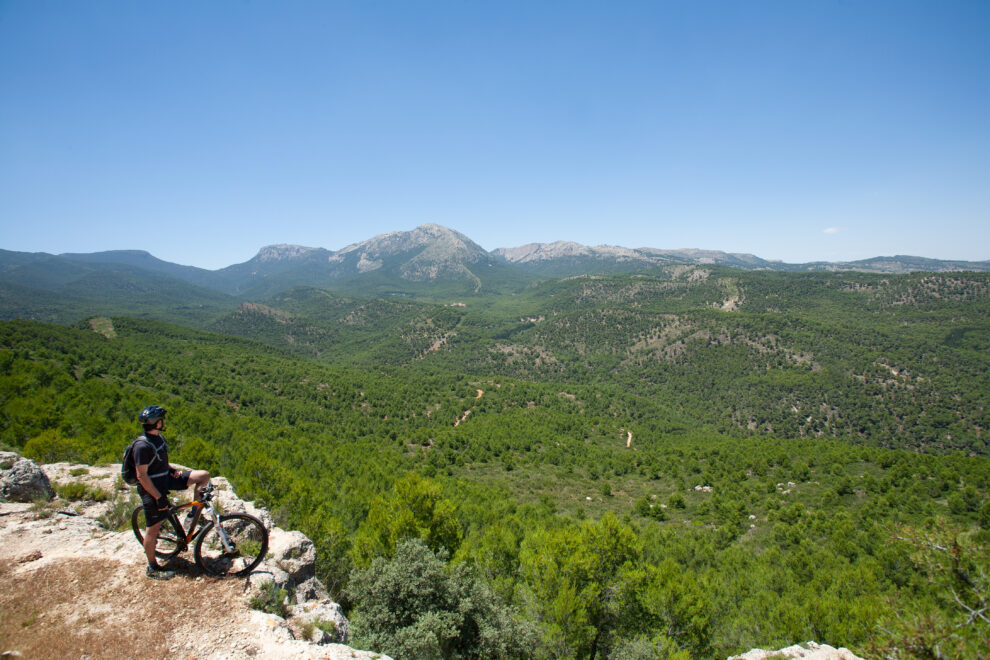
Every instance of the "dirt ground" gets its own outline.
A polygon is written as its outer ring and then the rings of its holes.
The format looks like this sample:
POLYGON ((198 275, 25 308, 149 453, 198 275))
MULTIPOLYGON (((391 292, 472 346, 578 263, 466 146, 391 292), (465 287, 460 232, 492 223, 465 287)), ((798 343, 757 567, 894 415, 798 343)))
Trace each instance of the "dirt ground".
MULTIPOLYGON (((318 645, 295 639, 283 619, 250 608, 247 580, 240 578, 217 579, 204 574, 192 561, 191 551, 179 556, 170 566, 177 576, 166 582, 147 579, 144 551, 130 530, 117 532, 104 529, 97 518, 107 510, 108 503, 55 501, 47 504, 0 503, 0 657, 71 659, 164 658, 174 659, 325 658, 332 660, 387 657, 337 644, 318 645)), ((112 469, 91 468, 88 479, 101 484, 112 476, 112 469)))
POLYGON ((249 636, 238 645, 238 627, 250 626, 250 612, 239 581, 221 580, 202 575, 200 569, 181 557, 176 563, 177 577, 169 582, 150 581, 145 576, 142 550, 131 533, 104 532, 92 519, 58 513, 39 519, 30 505, 0 504, 0 612, 0 653, 17 651, 25 658, 200 658, 241 652, 249 658, 262 649, 252 648, 249 636))

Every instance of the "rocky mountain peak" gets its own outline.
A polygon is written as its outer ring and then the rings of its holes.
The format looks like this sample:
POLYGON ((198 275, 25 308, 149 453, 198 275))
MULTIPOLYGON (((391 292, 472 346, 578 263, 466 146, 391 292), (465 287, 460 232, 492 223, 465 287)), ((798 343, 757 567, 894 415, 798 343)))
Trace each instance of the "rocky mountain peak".
POLYGON ((501 248, 493 252, 511 263, 529 263, 559 259, 579 257, 597 259, 635 260, 648 261, 645 257, 637 251, 632 249, 606 245, 591 247, 569 241, 557 241, 550 243, 532 243, 516 248, 501 248))
POLYGON ((465 236, 451 229, 429 222, 410 231, 398 231, 379 235, 365 241, 348 246, 330 256, 329 261, 334 264, 355 261, 357 270, 362 273, 377 270, 394 260, 400 262, 397 266, 399 275, 405 279, 419 281, 435 279, 443 274, 459 276, 467 275, 466 264, 485 263, 491 259, 489 253, 465 236))
POLYGON ((467 237, 451 229, 429 222, 410 231, 399 231, 382 234, 344 248, 337 255, 359 252, 372 256, 385 256, 420 249, 429 249, 432 256, 439 257, 487 256, 487 252, 467 237))
POLYGON ((316 248, 287 244, 277 244, 261 248, 255 258, 255 260, 263 262, 281 261, 285 260, 303 258, 307 257, 320 250, 320 248, 316 248))

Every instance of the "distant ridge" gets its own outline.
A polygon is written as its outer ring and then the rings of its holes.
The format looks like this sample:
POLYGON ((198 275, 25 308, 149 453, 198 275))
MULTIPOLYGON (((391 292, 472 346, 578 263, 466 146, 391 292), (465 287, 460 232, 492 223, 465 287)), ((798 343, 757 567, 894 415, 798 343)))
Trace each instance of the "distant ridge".
POLYGON ((793 272, 860 272, 890 274, 916 272, 990 271, 990 261, 941 260, 907 255, 883 256, 848 262, 818 262, 795 264, 766 260, 752 254, 696 249, 629 248, 609 245, 587 246, 571 241, 535 243, 489 251, 455 230, 431 222, 407 231, 388 232, 337 250, 288 244, 263 246, 252 259, 217 270, 208 270, 162 261, 142 249, 56 254, 0 251, 0 297, 8 302, 8 315, 20 313, 36 318, 53 318, 50 308, 112 299, 116 306, 121 303, 120 293, 133 292, 126 301, 127 308, 151 304, 156 300, 188 298, 203 308, 233 305, 233 300, 216 299, 217 293, 243 300, 262 300, 297 286, 324 288, 359 297, 434 297, 467 296, 518 287, 542 278, 625 272, 682 266, 719 266, 742 269, 793 272), (29 292, 43 290, 58 295, 43 302, 29 292), (179 281, 200 290, 180 293, 179 281))

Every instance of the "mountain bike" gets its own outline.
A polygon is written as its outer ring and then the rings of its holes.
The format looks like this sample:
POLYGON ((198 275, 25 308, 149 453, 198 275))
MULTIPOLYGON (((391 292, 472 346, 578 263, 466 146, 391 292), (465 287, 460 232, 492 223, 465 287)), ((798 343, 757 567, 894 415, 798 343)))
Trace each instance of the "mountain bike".
MULTIPOLYGON (((169 561, 193 544, 195 562, 208 574, 221 577, 246 575, 259 565, 267 554, 269 535, 263 524, 255 517, 244 513, 218 514, 211 503, 214 487, 210 484, 200 492, 199 498, 188 503, 171 507, 167 518, 162 522, 155 551, 156 557, 169 561), (187 532, 177 513, 186 509, 192 509, 192 518, 187 532)), ((131 515, 132 528, 137 539, 143 545, 144 541, 145 519, 143 506, 138 506, 131 515)))

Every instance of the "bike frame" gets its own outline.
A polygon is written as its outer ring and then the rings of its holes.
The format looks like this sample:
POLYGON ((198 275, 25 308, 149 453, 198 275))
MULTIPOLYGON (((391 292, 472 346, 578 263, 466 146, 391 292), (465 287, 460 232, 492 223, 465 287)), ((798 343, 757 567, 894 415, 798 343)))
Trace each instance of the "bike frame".
POLYGON ((220 523, 219 516, 210 503, 193 499, 194 500, 185 504, 174 506, 170 509, 169 514, 173 524, 177 530, 181 530, 183 536, 178 540, 185 549, 189 545, 198 532, 197 525, 200 519, 204 514, 211 519, 226 552, 233 552, 234 548, 220 523), (188 531, 184 527, 177 514, 181 511, 190 507, 194 508, 194 517, 188 531))

